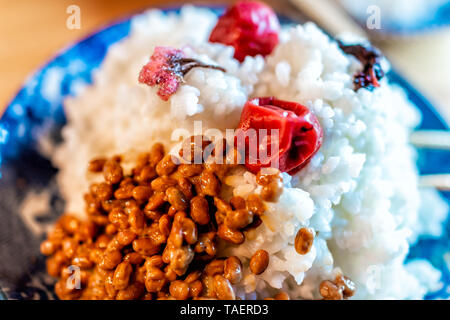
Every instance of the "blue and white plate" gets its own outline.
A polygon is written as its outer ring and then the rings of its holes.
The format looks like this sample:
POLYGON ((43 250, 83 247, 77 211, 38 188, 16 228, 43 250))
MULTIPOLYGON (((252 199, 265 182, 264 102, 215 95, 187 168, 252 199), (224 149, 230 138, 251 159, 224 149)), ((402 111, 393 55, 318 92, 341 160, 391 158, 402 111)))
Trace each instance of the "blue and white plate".
POLYGON ((446 0, 417 0, 413 1, 409 0, 375 1, 347 0, 340 0, 342 5, 355 19, 361 26, 366 27, 366 22, 376 16, 381 28, 372 30, 375 33, 386 36, 393 36, 412 37, 429 33, 444 28, 450 27, 450 1, 446 0))
MULTIPOLYGON (((53 178, 57 171, 48 160, 37 152, 37 142, 42 133, 59 142, 61 129, 65 122, 62 104, 65 97, 76 94, 79 87, 91 83, 93 71, 100 66, 110 45, 126 37, 130 30, 130 18, 106 28, 79 42, 63 51, 29 78, 17 95, 8 106, 0 121, 0 153, 1 165, 0 194, 0 299, 55 299, 53 288, 54 280, 45 273, 45 259, 39 252, 39 245, 45 235, 41 231, 50 226, 63 211, 64 201, 59 194, 53 178), (26 195, 33 191, 38 194, 44 189, 51 190, 49 210, 37 216, 23 217, 19 215, 21 204, 26 195)), ((408 259, 421 258, 427 259, 443 272, 444 289, 431 294, 426 298, 449 298, 449 293, 446 289, 450 284, 450 273, 443 257, 450 248, 450 229, 447 221, 445 235, 440 238, 420 238, 419 243, 412 248, 408 259)), ((403 87, 411 100, 422 112, 424 118, 420 128, 444 130, 450 129, 428 101, 395 72, 389 72, 390 81, 403 87)), ((420 152, 419 165, 421 173, 439 173, 450 172, 450 154, 439 151, 424 150, 420 152)), ((444 195, 450 204, 450 193, 444 195)), ((217 8, 212 8, 219 14, 222 10, 217 8)), ((283 23, 287 23, 287 19, 281 19, 283 23)), ((178 10, 170 9, 165 12, 178 10)))

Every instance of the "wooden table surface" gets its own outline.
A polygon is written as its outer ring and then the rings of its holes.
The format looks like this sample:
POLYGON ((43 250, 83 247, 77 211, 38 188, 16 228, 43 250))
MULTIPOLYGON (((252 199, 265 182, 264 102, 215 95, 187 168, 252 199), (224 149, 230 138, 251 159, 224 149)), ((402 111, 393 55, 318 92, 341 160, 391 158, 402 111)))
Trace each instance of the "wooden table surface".
MULTIPOLYGON (((175 0, 0 0, 0 114, 11 100, 27 77, 37 68, 43 65, 60 50, 72 43, 90 34, 101 27, 113 21, 153 6, 168 6, 187 2, 192 3, 226 3, 233 0, 191 0, 187 1, 175 0), (70 15, 66 12, 69 5, 77 5, 81 12, 81 29, 67 29, 66 22, 70 15)), ((415 85, 428 96, 440 111, 450 120, 450 58, 450 30, 446 33, 427 38, 425 42, 421 39, 408 42, 402 41, 392 43, 382 47, 397 68, 415 85)))

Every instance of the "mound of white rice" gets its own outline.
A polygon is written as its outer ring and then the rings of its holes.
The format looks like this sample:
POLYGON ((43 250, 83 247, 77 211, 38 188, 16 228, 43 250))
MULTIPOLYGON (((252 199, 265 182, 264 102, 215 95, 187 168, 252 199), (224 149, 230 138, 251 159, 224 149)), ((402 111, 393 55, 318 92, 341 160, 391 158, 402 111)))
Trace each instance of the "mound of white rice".
MULTIPOLYGON (((248 267, 248 260, 257 249, 266 249, 271 257, 268 269, 260 276, 254 276, 246 269, 244 279, 238 290, 241 297, 253 298, 268 296, 274 289, 283 288, 295 298, 319 298, 318 287, 321 280, 330 279, 340 270, 357 283, 356 299, 385 298, 422 298, 426 292, 439 286, 440 273, 424 260, 403 265, 410 243, 422 232, 441 234, 440 223, 445 217, 448 208, 439 201, 436 191, 427 191, 426 218, 419 209, 421 196, 417 184, 414 150, 408 144, 409 133, 419 122, 420 116, 401 91, 383 80, 381 87, 371 92, 363 89, 354 93, 352 79, 355 70, 361 67, 356 60, 343 54, 335 44, 312 23, 283 30, 282 42, 267 59, 247 57, 241 65, 233 57, 233 48, 206 42, 217 17, 206 9, 184 7, 180 16, 164 14, 156 10, 149 11, 133 19, 131 35, 111 48, 101 68, 95 73, 94 84, 86 88, 78 97, 67 99, 65 106, 68 123, 63 130, 64 142, 58 146, 52 160, 59 169, 58 181, 67 203, 67 212, 83 215, 84 205, 82 196, 93 178, 85 174, 87 164, 92 158, 145 150, 154 142, 164 142, 169 148, 178 142, 171 139, 172 132, 179 127, 193 131, 193 120, 201 120, 203 128, 229 129, 237 126, 243 105, 251 97, 273 95, 284 100, 298 101, 310 107, 318 117, 324 130, 324 144, 306 167, 293 177, 283 173, 285 188, 278 202, 269 204, 262 225, 247 235, 247 241, 239 247, 225 246, 222 253, 238 255, 248 267), (148 60, 155 46, 170 46, 181 48, 191 57, 224 67, 228 72, 198 68, 187 74, 186 81, 169 101, 165 102, 158 97, 155 89, 138 83, 139 70, 148 60), (296 253, 293 244, 298 229, 305 226, 313 228, 316 234, 312 250, 303 256, 296 253)), ((259 192, 253 175, 243 169, 237 171, 229 181, 234 194, 245 196, 252 192, 259 192)))

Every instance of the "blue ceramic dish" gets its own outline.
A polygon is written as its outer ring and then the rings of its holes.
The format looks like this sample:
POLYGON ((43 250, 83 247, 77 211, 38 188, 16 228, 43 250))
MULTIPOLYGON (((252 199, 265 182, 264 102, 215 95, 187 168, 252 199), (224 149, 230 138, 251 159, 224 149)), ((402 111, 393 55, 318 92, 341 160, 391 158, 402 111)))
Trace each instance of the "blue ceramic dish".
MULTIPOLYGON (((432 6, 420 16, 412 22, 408 23, 395 19, 384 16, 381 10, 381 24, 382 28, 379 30, 371 30, 382 35, 393 36, 415 36, 435 31, 450 26, 450 0, 436 7, 432 6)), ((365 27, 368 16, 366 12, 362 12, 354 16, 356 20, 361 26, 365 27)), ((380 8, 383 10, 389 10, 385 8, 380 8)))
MULTIPOLYGON (((39 254, 39 244, 44 239, 44 234, 35 234, 24 223, 18 213, 20 205, 27 193, 31 191, 38 192, 44 188, 51 189, 51 208, 47 213, 35 218, 34 222, 40 226, 49 226, 63 211, 64 203, 52 179, 56 172, 49 161, 37 152, 37 140, 44 130, 56 141, 60 140, 60 131, 65 122, 65 118, 62 106, 63 99, 67 96, 76 94, 78 88, 82 85, 91 83, 93 71, 100 66, 110 45, 126 37, 130 30, 130 18, 113 25, 96 33, 62 52, 28 79, 17 95, 8 106, 0 121, 0 152, 1 160, 0 201, 0 299, 55 299, 53 291, 54 279, 46 275, 44 257, 39 254), (44 89, 50 80, 54 90, 50 92, 44 89)), ((440 238, 423 238, 412 248, 408 259, 423 258, 427 259, 443 272, 444 289, 431 294, 426 298, 449 298, 449 292, 445 290, 450 283, 450 273, 443 258, 444 253, 450 249, 450 229, 447 221, 445 234, 440 238)), ((422 112, 424 118, 420 128, 448 130, 448 127, 428 102, 413 88, 395 72, 389 72, 390 81, 403 87, 411 100, 422 112)), ((448 153, 424 150, 420 152, 419 165, 421 173, 437 173, 450 172, 450 158, 448 153)), ((450 194, 444 194, 444 195, 450 203, 450 194)), ((217 8, 212 8, 218 13, 223 10, 217 8)), ((282 23, 288 23, 287 19, 282 19, 282 23)), ((177 11, 177 8, 165 11, 177 11)))

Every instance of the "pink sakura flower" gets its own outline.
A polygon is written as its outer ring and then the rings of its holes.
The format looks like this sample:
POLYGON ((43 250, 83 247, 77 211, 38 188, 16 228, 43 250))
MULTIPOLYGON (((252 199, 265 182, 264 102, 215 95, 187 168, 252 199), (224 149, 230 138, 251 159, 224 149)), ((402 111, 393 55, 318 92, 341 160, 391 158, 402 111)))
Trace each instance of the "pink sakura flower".
POLYGON ((183 77, 193 68, 197 67, 210 68, 225 72, 224 68, 204 64, 198 60, 186 58, 184 52, 181 50, 169 47, 161 47, 156 47, 149 61, 141 70, 139 76, 139 82, 152 86, 159 86, 158 94, 162 100, 167 101, 177 90, 180 84, 184 81, 183 77))

